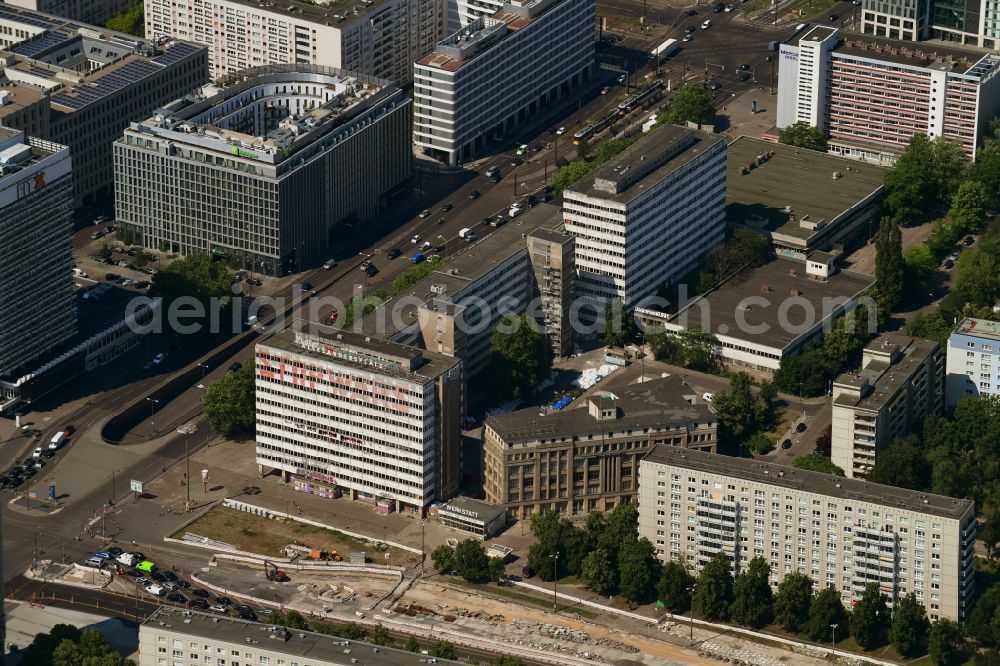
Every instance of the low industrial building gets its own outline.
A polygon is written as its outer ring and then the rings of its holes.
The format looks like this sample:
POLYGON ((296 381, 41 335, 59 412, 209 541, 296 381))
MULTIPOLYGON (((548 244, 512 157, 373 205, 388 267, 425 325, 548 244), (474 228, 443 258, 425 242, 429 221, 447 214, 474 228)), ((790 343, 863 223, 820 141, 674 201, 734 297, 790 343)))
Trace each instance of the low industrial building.
POLYGON ((502 507, 479 500, 466 497, 456 497, 437 509, 438 520, 444 526, 485 539, 492 537, 505 526, 506 516, 502 507))
POLYGON ((508 222, 500 229, 456 254, 443 266, 406 291, 387 301, 361 322, 365 334, 463 359, 468 377, 484 368, 489 356, 492 331, 504 316, 530 314, 558 333, 553 339, 556 356, 567 355, 572 348, 572 330, 567 323, 573 301, 572 249, 571 238, 562 231, 562 214, 556 206, 540 204, 508 222))
POLYGON ((810 252, 839 250, 846 245, 857 245, 866 242, 878 228, 886 169, 874 164, 862 164, 834 155, 743 136, 728 144, 725 218, 730 227, 744 227, 766 235, 778 256, 805 261, 810 252))
POLYGON ((832 428, 831 461, 845 471, 845 476, 864 478, 873 466, 879 450, 918 427, 927 415, 941 411, 944 403, 944 357, 939 344, 932 341, 895 334, 884 334, 871 341, 864 349, 861 367, 858 371, 839 375, 832 384, 832 428))
POLYGON ((154 43, 105 29, 0 3, 0 48, 5 49, 3 74, 0 78, 0 125, 24 131, 29 135, 69 146, 74 162, 74 191, 77 205, 110 188, 114 181, 112 145, 131 122, 145 118, 156 108, 191 91, 207 80, 207 49, 203 46, 163 39, 154 43))
POLYGON ((577 296, 595 305, 601 313, 614 299, 629 307, 691 271, 711 248, 725 240, 726 144, 724 137, 673 125, 662 125, 644 136, 615 157, 569 187, 564 193, 563 211, 566 229, 576 237, 577 296))
POLYGON ((963 621, 971 610, 975 596, 975 549, 977 530, 974 502, 767 463, 760 460, 720 455, 676 447, 659 446, 639 464, 639 535, 650 540, 661 560, 675 559, 693 567, 695 573, 720 551, 729 556, 735 572, 742 572, 753 557, 762 557, 769 563, 772 589, 793 571, 810 576, 816 589, 833 586, 848 609, 859 599, 867 585, 876 582, 891 606, 907 594, 914 593, 932 621, 944 618, 963 621))
MULTIPOLYGON (((204 666, 224 662, 233 666, 244 664, 279 666, 421 666, 431 661, 423 654, 299 629, 293 630, 273 624, 257 622, 169 606, 160 606, 139 627, 139 666, 204 666)), ((434 663, 450 666, 458 666, 461 662, 433 657, 434 663)))
POLYGON ((414 68, 414 112, 413 143, 428 154, 454 166, 484 153, 488 140, 510 133, 518 126, 538 118, 545 108, 592 79, 595 65, 595 0, 511 0, 495 10, 492 2, 477 3, 477 12, 491 12, 478 18, 462 17, 463 27, 439 42, 431 53, 416 61, 414 68))
POLYGON ((567 516, 582 516, 595 510, 609 511, 619 504, 633 501, 636 495, 639 462, 650 450, 661 446, 691 448, 716 451, 718 420, 713 410, 679 377, 670 376, 627 386, 613 392, 599 391, 581 401, 581 405, 543 413, 536 407, 488 417, 483 427, 483 468, 485 501, 501 506, 510 518, 526 519, 533 513, 554 509, 567 516))
POLYGON ((946 365, 946 405, 949 410, 954 408, 958 401, 964 398, 1000 394, 1000 322, 975 318, 965 318, 958 324, 948 340, 946 365))
MULTIPOLYGON (((853 310, 864 293, 875 284, 874 277, 837 269, 835 256, 813 251, 806 262, 777 258, 761 266, 739 272, 707 292, 679 305, 676 310, 666 311, 645 307, 636 308, 637 317, 647 333, 659 331, 674 333, 693 327, 699 327, 714 334, 719 343, 717 353, 725 363, 770 373, 778 370, 782 358, 799 353, 805 344, 821 333, 847 311, 853 310)), ((857 322, 861 326, 868 326, 869 322, 857 322)))
POLYGON ((460 478, 460 430, 465 408, 465 388, 462 361, 446 356, 297 320, 256 345, 256 460, 262 475, 266 467, 279 470, 298 490, 328 497, 348 496, 386 512, 395 510, 423 515, 432 502, 456 495, 460 478))
POLYGON ((163 107, 152 117, 130 126, 115 144, 116 210, 121 230, 147 248, 166 248, 177 254, 212 253, 246 269, 279 276, 322 263, 343 240, 377 219, 406 189, 411 173, 410 100, 395 84, 376 78, 313 65, 274 65, 249 69, 163 107))

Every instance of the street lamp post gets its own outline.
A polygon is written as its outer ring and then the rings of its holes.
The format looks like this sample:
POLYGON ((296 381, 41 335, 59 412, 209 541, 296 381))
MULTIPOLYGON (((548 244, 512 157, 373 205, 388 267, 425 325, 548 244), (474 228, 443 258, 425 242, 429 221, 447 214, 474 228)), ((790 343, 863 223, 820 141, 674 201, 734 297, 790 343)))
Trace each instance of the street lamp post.
POLYGON ((208 367, 206 364, 201 363, 197 363, 196 366, 202 368, 202 381, 205 378, 208 367))
POLYGON ((835 657, 835 633, 836 629, 839 625, 836 623, 830 624, 831 630, 831 649, 835 657))
POLYGON ((159 402, 159 399, 154 399, 150 397, 146 397, 146 400, 150 402, 151 406, 151 437, 155 435, 155 425, 152 421, 152 418, 155 414, 155 410, 156 406, 159 402))
POLYGON ((694 645, 693 630, 694 625, 693 610, 693 598, 694 592, 696 585, 692 584, 687 590, 689 594, 690 598, 691 610, 690 609, 691 616, 689 619, 689 643, 692 647, 694 645))
POLYGON ((553 559, 553 611, 557 611, 557 588, 558 566, 559 553, 557 552, 550 555, 550 559, 553 559))
POLYGON ((191 484, 190 477, 189 437, 192 434, 198 429, 195 423, 182 425, 176 431, 184 436, 185 450, 185 471, 184 475, 185 485, 185 511, 190 511, 191 502, 190 491, 191 484))

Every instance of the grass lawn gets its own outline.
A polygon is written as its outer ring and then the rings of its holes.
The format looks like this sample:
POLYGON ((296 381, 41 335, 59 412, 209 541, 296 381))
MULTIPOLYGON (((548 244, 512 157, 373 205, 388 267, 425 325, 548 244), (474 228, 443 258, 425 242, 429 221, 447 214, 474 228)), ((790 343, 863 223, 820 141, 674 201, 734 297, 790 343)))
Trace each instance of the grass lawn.
MULTIPOLYGON (((284 556, 283 548, 291 543, 327 551, 335 550, 347 559, 350 552, 362 550, 366 552, 368 560, 381 564, 386 563, 382 555, 374 552, 374 544, 346 535, 341 532, 294 521, 273 520, 222 506, 217 506, 173 536, 181 539, 186 532, 234 545, 241 550, 272 556, 284 556)), ((390 558, 388 564, 407 565, 419 561, 419 555, 389 547, 390 558)))

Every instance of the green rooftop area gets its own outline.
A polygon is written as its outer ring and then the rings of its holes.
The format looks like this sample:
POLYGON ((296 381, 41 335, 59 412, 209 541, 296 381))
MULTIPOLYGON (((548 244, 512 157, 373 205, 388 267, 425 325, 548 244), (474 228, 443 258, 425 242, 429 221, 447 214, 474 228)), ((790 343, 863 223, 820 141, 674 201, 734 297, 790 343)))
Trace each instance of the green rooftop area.
POLYGON ((887 169, 872 164, 750 137, 742 136, 728 146, 726 213, 727 222, 740 224, 779 236, 805 241, 872 197, 879 196, 887 169))

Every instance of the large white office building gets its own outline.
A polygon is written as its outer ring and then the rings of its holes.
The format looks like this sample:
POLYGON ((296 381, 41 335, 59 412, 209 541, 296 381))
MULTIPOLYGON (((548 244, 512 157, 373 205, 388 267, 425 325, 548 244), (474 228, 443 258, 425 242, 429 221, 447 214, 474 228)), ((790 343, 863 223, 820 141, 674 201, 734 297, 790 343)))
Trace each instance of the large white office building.
POLYGON ((777 125, 780 129, 801 120, 829 134, 829 152, 867 161, 892 163, 915 133, 925 134, 931 138, 941 137, 958 142, 971 157, 982 137, 988 135, 990 122, 1000 110, 1000 55, 933 44, 918 44, 842 32, 829 26, 813 26, 780 46, 777 125))
POLYGON ((884 334, 871 341, 864 349, 861 369, 838 376, 832 384, 832 401, 831 460, 849 477, 865 477, 874 465, 879 450, 918 427, 927 415, 941 411, 944 403, 944 360, 939 344, 932 341, 895 334, 884 334))
POLYGON ((296 320, 290 327, 267 338, 256 346, 256 437, 257 465, 278 470, 301 491, 328 497, 344 495, 373 504, 383 510, 397 510, 422 514, 435 499, 446 499, 456 494, 460 477, 460 431, 465 405, 463 366, 459 359, 296 320))
POLYGON ((249 67, 277 64, 311 64, 349 70, 401 83, 409 82, 412 76, 412 63, 431 50, 446 32, 444 2, 440 0, 349 0, 330 4, 298 1, 262 2, 246 0, 147 0, 145 7, 146 36, 155 39, 166 35, 208 45, 211 78, 215 79, 249 67))
POLYGON ((963 398, 1000 394, 1000 323, 994 321, 974 318, 965 318, 957 326, 948 341, 946 368, 946 405, 950 410, 963 398))
POLYGON ((564 220, 566 229, 576 237, 576 294, 600 307, 615 298, 631 306, 655 292, 659 286, 683 275, 697 265, 705 253, 724 239, 725 223, 727 144, 723 137, 670 125, 663 125, 649 133, 619 155, 576 183, 564 192, 564 220))
MULTIPOLYGON (((595 0, 511 0, 493 13, 475 19, 437 44, 433 51, 414 64, 414 143, 426 153, 454 166, 482 152, 488 141, 512 131, 515 127, 539 115, 544 107, 591 78, 595 63, 595 0)), ((482 12, 493 6, 483 3, 482 12)))
POLYGON ((933 495, 764 462, 671 446, 657 446, 639 465, 639 534, 652 542, 659 557, 685 560, 698 570, 720 551, 728 554, 737 573, 756 555, 768 560, 771 568, 771 586, 775 588, 786 575, 795 571, 810 576, 817 589, 834 586, 848 608, 870 582, 876 583, 891 605, 911 592, 923 603, 931 620, 942 618, 963 620, 972 608, 975 584, 974 552, 977 530, 973 501, 933 495))
POLYGON ((372 224, 407 188, 413 159, 409 139, 411 101, 396 85, 381 79, 313 65, 272 65, 243 71, 157 110, 153 117, 131 125, 114 145, 116 211, 121 229, 147 248, 165 247, 178 254, 209 253, 268 275, 297 272, 328 259, 330 250, 363 225, 372 224))

